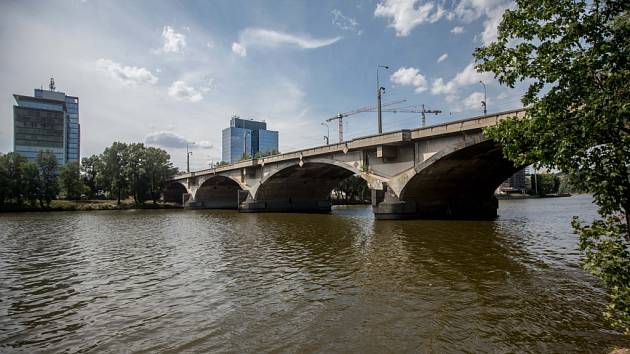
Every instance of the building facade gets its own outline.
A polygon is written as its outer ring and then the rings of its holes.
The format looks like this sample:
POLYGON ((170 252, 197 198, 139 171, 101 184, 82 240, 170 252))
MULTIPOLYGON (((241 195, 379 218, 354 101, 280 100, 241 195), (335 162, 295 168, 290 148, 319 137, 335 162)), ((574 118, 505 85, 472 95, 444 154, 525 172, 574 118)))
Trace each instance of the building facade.
POLYGON ((54 91, 54 85, 51 81, 51 90, 35 89, 34 96, 13 95, 16 103, 13 108, 14 116, 14 151, 20 154, 30 161, 35 159, 40 151, 49 150, 54 154, 59 165, 80 160, 80 135, 79 112, 79 97, 69 96, 62 92, 54 91))
POLYGON ((222 130, 222 160, 231 163, 237 162, 245 157, 251 158, 258 153, 267 154, 278 150, 278 132, 267 130, 266 122, 242 119, 237 116, 233 116, 230 121, 230 127, 222 130))

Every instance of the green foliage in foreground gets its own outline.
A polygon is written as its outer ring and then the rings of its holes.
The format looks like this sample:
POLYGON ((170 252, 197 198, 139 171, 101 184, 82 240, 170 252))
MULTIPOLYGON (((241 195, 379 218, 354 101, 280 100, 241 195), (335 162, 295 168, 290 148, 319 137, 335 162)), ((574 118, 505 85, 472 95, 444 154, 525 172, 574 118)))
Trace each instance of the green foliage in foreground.
POLYGON ((580 247, 584 255, 584 267, 602 280, 610 295, 610 303, 604 315, 615 327, 630 333, 630 293, 627 288, 630 277, 629 255, 630 235, 630 69, 630 3, 626 0, 605 1, 565 0, 550 1, 536 0, 517 0, 514 9, 506 11, 499 26, 497 41, 475 51, 479 71, 493 72, 500 83, 512 87, 518 82, 525 81, 530 85, 521 102, 529 109, 526 118, 508 120, 486 131, 487 135, 502 145, 505 155, 519 165, 537 164, 558 169, 570 177, 576 188, 593 194, 603 221, 595 221, 590 227, 574 220, 573 225, 580 238, 580 247))

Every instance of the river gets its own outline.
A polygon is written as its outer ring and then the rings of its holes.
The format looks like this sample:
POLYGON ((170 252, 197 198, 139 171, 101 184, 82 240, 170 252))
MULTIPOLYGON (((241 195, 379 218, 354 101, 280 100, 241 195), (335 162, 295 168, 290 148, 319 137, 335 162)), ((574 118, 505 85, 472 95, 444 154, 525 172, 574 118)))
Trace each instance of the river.
POLYGON ((609 329, 600 316, 607 297, 595 279, 580 269, 577 240, 569 225, 572 214, 591 220, 597 213, 588 195, 568 198, 502 201, 497 221, 375 221, 369 207, 336 207, 330 215, 286 214, 240 214, 234 211, 195 211, 171 210, 66 212, 0 214, 0 353, 74 352, 230 352, 234 353, 283 352, 397 353, 416 352, 606 352, 615 346, 629 345, 629 338, 609 329))

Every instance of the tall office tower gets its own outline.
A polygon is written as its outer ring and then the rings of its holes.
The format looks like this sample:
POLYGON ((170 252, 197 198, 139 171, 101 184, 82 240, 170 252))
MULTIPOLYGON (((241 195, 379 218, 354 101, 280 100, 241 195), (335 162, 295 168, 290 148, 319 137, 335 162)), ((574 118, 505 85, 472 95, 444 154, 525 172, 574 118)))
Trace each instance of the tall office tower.
POLYGON ((34 97, 14 94, 16 104, 14 108, 14 151, 24 156, 29 160, 34 160, 40 151, 49 150, 53 152, 59 165, 74 161, 80 161, 80 141, 79 102, 78 97, 68 96, 62 92, 55 91, 54 80, 51 79, 50 90, 34 89, 34 97))
POLYGON ((253 157, 259 152, 264 155, 273 151, 278 151, 278 132, 267 130, 265 122, 242 119, 237 116, 233 116, 230 121, 230 127, 222 130, 222 160, 231 163, 241 160, 244 156, 253 157))

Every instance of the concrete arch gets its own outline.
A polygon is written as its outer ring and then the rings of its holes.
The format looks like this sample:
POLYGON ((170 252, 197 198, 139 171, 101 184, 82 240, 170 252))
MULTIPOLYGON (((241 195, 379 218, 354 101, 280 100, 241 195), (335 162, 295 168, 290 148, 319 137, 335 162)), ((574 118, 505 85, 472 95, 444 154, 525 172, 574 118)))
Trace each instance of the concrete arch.
POLYGON ((416 213, 426 216, 440 215, 457 217, 461 215, 472 218, 489 218, 496 217, 496 210, 498 206, 494 193, 497 187, 506 179, 520 169, 504 157, 500 146, 490 139, 480 142, 457 148, 446 149, 437 153, 429 159, 416 167, 414 176, 409 179, 399 194, 399 200, 409 204, 415 204, 416 213))
POLYGON ((201 208, 216 209, 237 209, 239 204, 238 197, 238 193, 242 189, 239 183, 229 177, 220 175, 213 175, 204 181, 195 192, 194 198, 196 205, 201 208))
POLYGON ((331 207, 330 193, 342 180, 355 174, 361 174, 359 170, 350 165, 338 161, 314 159, 315 160, 304 160, 301 167, 298 162, 293 163, 266 176, 251 191, 251 195, 255 208, 270 211, 288 211, 329 212, 331 207))
POLYGON ((163 194, 163 199, 165 202, 174 203, 178 205, 182 205, 183 201, 183 196, 188 193, 188 190, 184 184, 178 181, 173 181, 168 184, 163 194))

